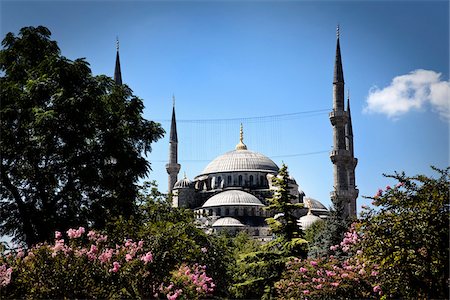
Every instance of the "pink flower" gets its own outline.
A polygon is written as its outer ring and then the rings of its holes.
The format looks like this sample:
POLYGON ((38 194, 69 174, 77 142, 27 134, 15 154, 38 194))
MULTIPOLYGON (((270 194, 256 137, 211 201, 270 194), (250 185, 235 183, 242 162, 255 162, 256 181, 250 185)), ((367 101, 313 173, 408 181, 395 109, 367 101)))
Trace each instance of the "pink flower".
POLYGON ((318 265, 316 261, 310 261, 311 266, 316 267, 318 265))
POLYGON ((141 261, 143 261, 146 265, 148 262, 152 262, 153 261, 153 257, 151 252, 147 252, 146 254, 141 257, 141 261))
POLYGON ((338 287, 339 286, 339 282, 334 282, 329 284, 334 287, 338 287))
POLYGON ((131 254, 126 254, 125 260, 128 262, 132 260, 133 258, 131 254))
POLYGON ((299 270, 300 273, 304 273, 307 272, 307 269, 303 267, 300 267, 299 270))
POLYGON ((366 271, 363 269, 361 269, 358 273, 358 274, 363 276, 366 275, 366 271))
POLYGON ((338 245, 332 245, 334 246, 330 246, 330 250, 332 251, 336 251, 338 247, 338 245))
POLYGON ((377 276, 378 275, 378 271, 375 271, 375 270, 371 272, 371 276, 377 276))
POLYGON ((206 247, 202 247, 201 250, 204 254, 205 253, 208 251, 206 247))
POLYGON ((303 294, 307 295, 311 293, 310 292, 309 290, 303 290, 303 294))
POLYGON ((342 278, 346 278, 350 275, 348 273, 344 273, 342 274, 341 275, 342 278))
POLYGON ((101 253, 98 258, 101 262, 102 263, 106 263, 110 261, 112 257, 113 251, 115 250, 111 249, 106 249, 101 253))
POLYGON ((382 189, 378 189, 378 191, 374 197, 375 198, 381 197, 383 192, 383 190, 382 189))
POLYGON ((391 186, 387 185, 386 187, 386 191, 387 191, 391 190, 391 186))
POLYGON ((117 262, 113 262, 113 268, 108 270, 110 271, 108 272, 111 272, 116 273, 119 269, 121 265, 117 262))
POLYGON ((141 248, 142 248, 144 243, 141 239, 138 243, 138 247, 141 248))
POLYGON ((361 250, 357 250, 357 254, 360 255, 364 252, 361 250))
POLYGON ((376 293, 381 291, 381 287, 378 285, 377 285, 373 288, 373 292, 375 292, 376 293))
POLYGON ((327 276, 330 277, 337 275, 336 274, 336 273, 332 271, 327 270, 325 271, 327 276))
POLYGON ((85 228, 80 226, 78 230, 73 229, 69 229, 67 232, 68 237, 72 239, 81 237, 81 235, 85 233, 85 228))
POLYGON ((0 287, 2 287, 6 286, 10 283, 11 279, 12 269, 11 267, 9 268, 8 269, 6 265, 0 265, 0 287))
POLYGON ((401 187, 405 185, 405 182, 400 182, 397 184, 396 185, 397 188, 401 187))
POLYGON ((323 285, 322 284, 320 284, 314 287, 317 289, 322 289, 323 285))
POLYGON ((61 239, 62 235, 62 233, 58 231, 55 231, 55 239, 57 240, 61 239))

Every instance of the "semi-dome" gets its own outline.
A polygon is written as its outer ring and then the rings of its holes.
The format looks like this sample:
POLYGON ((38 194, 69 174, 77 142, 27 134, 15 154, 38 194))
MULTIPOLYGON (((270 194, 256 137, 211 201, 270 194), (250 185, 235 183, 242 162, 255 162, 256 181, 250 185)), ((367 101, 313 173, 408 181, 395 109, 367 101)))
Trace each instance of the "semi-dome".
POLYGON ((174 189, 190 188, 191 187, 193 183, 185 175, 184 178, 181 179, 176 182, 173 189, 174 189))
POLYGON ((243 224, 238 220, 234 218, 230 217, 224 217, 219 219, 212 224, 212 227, 245 227, 245 225, 243 224))
POLYGON ((308 214, 304 216, 303 216, 298 220, 298 224, 302 230, 306 230, 308 228, 314 223, 320 220, 321 220, 321 218, 317 216, 316 216, 310 212, 308 212, 308 214))
POLYGON ((258 198, 253 195, 243 191, 237 190, 228 190, 215 195, 210 198, 203 204, 202 208, 225 206, 264 206, 258 198))
POLYGON ((240 171, 258 171, 272 173, 277 173, 279 170, 278 166, 269 158, 259 153, 248 150, 236 150, 230 151, 218 157, 209 163, 203 171, 201 175, 209 174, 214 173, 229 172, 240 171))

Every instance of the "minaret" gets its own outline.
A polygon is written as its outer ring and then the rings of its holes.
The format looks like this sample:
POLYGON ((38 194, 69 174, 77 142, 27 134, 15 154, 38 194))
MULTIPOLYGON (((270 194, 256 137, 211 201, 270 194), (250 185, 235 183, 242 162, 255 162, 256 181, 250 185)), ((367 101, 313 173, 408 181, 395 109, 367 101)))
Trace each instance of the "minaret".
POLYGON ((173 108, 172 115, 170 132, 169 149, 169 163, 165 165, 168 175, 168 190, 169 194, 172 193, 173 188, 177 180, 177 176, 181 167, 178 163, 178 143, 176 126, 175 107, 175 98, 173 95, 173 108))
POLYGON ((119 51, 119 41, 117 37, 116 44, 116 59, 114 75, 114 80, 117 85, 122 85, 122 80, 120 64, 119 51))
POLYGON ((340 46, 340 34, 338 26, 337 31, 337 40, 335 64, 334 68, 333 91, 333 110, 330 114, 330 120, 333 127, 333 135, 334 145, 330 155, 331 160, 334 166, 334 190, 331 194, 331 198, 333 202, 342 201, 345 217, 356 217, 356 199, 359 192, 355 189, 354 170, 356 166, 356 160, 353 156, 353 136, 349 110, 345 112, 344 104, 345 100, 344 93, 344 80, 340 46))

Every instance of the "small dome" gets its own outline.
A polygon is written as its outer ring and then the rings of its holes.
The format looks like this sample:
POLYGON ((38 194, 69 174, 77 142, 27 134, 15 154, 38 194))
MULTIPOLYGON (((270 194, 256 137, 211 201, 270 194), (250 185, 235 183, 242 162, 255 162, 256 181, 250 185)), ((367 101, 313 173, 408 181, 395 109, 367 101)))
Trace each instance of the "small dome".
POLYGON ((219 219, 213 223, 212 227, 244 227, 245 225, 243 224, 238 220, 234 218, 230 217, 225 217, 219 219))
POLYGON ((175 184, 173 189, 177 189, 188 188, 192 187, 193 182, 189 180, 185 175, 184 178, 177 181, 175 184))
POLYGON ((223 206, 264 206, 259 199, 252 195, 246 192, 238 190, 228 190, 215 195, 210 198, 203 204, 203 208, 223 206))
POLYGON ((314 223, 320 220, 321 220, 321 218, 317 216, 316 216, 310 212, 308 212, 308 214, 302 217, 298 220, 298 225, 302 228, 300 229, 305 230, 308 228, 314 223))
POLYGON ((306 197, 303 201, 305 204, 309 200, 311 204, 311 209, 314 211, 324 211, 328 212, 328 210, 321 202, 317 200, 312 198, 306 197))

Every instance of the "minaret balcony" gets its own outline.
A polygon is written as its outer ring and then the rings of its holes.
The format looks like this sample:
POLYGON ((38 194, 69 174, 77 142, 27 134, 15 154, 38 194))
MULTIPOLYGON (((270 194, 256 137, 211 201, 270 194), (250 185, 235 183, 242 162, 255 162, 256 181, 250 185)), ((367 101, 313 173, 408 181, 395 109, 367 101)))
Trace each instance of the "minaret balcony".
POLYGON ((351 159, 351 153, 349 150, 343 149, 333 149, 330 153, 330 159, 331 159, 333 163, 337 161, 347 161, 351 159))
POLYGON ((333 126, 339 123, 344 124, 347 122, 348 118, 348 111, 334 110, 329 113, 329 117, 331 122, 333 126))
POLYGON ((339 199, 337 198, 344 199, 355 199, 358 197, 359 191, 358 189, 352 189, 350 190, 344 190, 334 191, 330 192, 330 195, 331 199, 339 199))

